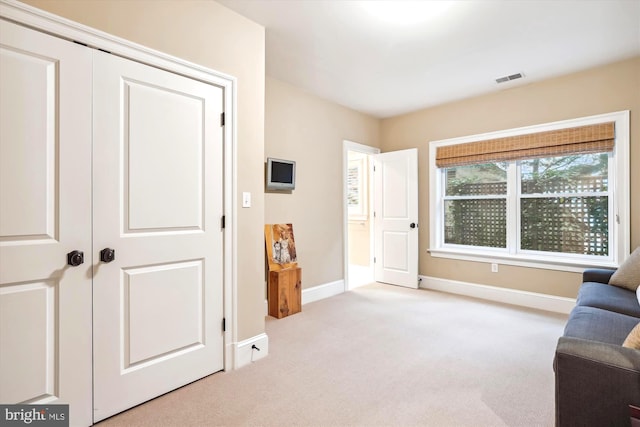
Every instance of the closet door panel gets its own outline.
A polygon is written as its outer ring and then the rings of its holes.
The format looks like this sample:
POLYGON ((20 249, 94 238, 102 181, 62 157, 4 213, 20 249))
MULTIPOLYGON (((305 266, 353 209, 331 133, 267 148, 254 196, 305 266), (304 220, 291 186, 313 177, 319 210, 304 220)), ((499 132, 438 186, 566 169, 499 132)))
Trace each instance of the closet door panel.
POLYGON ((56 130, 57 108, 57 61, 53 58, 42 57, 34 53, 3 46, 0 50, 0 67, 3 75, 0 81, 2 124, 0 128, 0 189, 2 196, 0 203, 0 234, 4 241, 35 239, 57 239, 57 227, 56 191, 57 183, 57 145, 56 130), (19 84, 23 80, 30 84, 19 84), (23 209, 14 209, 21 205, 23 209))
POLYGON ((223 175, 222 163, 223 131, 220 119, 223 95, 221 88, 101 52, 94 52, 94 253, 106 248, 115 249, 115 260, 100 264, 94 277, 94 331, 95 417, 97 421, 212 373, 223 369, 223 272, 222 231, 221 227, 223 175))
POLYGON ((91 323, 91 82, 91 52, 87 48, 2 20, 0 24, 0 164, 0 346, 0 403, 69 403, 71 425, 88 425, 92 423, 91 323), (68 264, 67 254, 75 250, 84 252, 84 263, 74 267, 68 264))
POLYGON ((124 81, 123 86, 127 99, 127 117, 128 135, 123 142, 128 155, 125 176, 126 208, 127 214, 126 233, 145 231, 202 230, 203 196, 204 125, 205 99, 144 84, 140 82, 124 81))

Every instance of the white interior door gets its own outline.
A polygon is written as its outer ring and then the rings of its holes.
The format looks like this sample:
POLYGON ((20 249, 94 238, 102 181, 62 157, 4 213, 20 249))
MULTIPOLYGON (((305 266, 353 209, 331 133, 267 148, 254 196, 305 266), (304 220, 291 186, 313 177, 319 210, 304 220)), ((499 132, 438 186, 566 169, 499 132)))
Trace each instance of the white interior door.
POLYGON ((375 280, 381 282, 413 288, 418 288, 418 173, 417 148, 385 153, 372 156, 374 160, 374 212, 375 280))
POLYGON ((91 400, 91 272, 91 52, 84 47, 1 20, 0 28, 0 403, 69 404, 71 425, 88 425, 92 423, 91 400), (67 264, 67 253, 74 250, 84 252, 84 263, 74 267, 67 264))
POLYGON ((94 186, 93 191, 94 255, 107 248, 115 250, 115 259, 111 262, 96 260, 94 283, 94 420, 97 421, 207 375, 223 369, 223 233, 221 228, 223 176, 222 162, 223 132, 220 117, 223 106, 223 93, 221 88, 101 52, 94 51, 94 186))

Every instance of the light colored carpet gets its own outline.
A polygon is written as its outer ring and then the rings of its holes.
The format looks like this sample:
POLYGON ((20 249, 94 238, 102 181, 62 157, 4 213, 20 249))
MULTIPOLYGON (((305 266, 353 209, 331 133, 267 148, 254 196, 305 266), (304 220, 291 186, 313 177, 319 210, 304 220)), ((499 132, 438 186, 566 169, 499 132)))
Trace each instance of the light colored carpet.
POLYGON ((373 283, 328 299, 305 305, 301 313, 279 320, 268 318, 266 327, 269 338, 269 356, 240 370, 215 374, 104 421, 99 426, 416 426, 552 426, 554 422, 554 381, 552 364, 556 342, 562 332, 567 316, 424 290, 413 290, 373 283))

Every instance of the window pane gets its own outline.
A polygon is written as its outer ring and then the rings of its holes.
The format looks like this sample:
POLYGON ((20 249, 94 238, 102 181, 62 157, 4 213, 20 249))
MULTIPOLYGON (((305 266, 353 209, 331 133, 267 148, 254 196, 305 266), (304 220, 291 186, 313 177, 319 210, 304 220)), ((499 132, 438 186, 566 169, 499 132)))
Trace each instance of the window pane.
POLYGON ((551 252, 608 256, 608 197, 566 197, 521 199, 521 249, 551 252))
POLYGON ((353 166, 350 164, 348 169, 347 184, 347 195, 348 203, 349 207, 354 206, 358 207, 360 199, 360 171, 358 165, 353 166))
POLYGON ((477 246, 506 248, 506 199, 480 199, 478 200, 445 200, 445 243, 477 246))
POLYGON ((608 188, 608 154, 603 152, 598 154, 587 154, 526 160, 520 162, 521 168, 521 188, 522 194, 534 194, 592 192, 606 192, 608 188))
POLYGON ((506 194, 507 162, 499 162, 476 165, 472 165, 447 168, 445 173, 446 185, 446 196, 464 195, 491 195, 506 194))

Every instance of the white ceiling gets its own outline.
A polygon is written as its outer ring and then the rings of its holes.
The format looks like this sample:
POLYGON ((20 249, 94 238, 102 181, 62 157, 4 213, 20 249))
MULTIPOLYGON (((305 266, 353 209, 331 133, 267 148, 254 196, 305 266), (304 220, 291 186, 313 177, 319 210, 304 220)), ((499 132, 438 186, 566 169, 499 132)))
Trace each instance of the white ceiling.
POLYGON ((266 27, 266 74, 329 100, 376 117, 385 118, 459 99, 525 84, 640 55, 640 0, 510 0, 440 1, 255 0, 218 0, 221 4, 266 27), (520 72, 526 77, 498 85, 494 79, 520 72))

